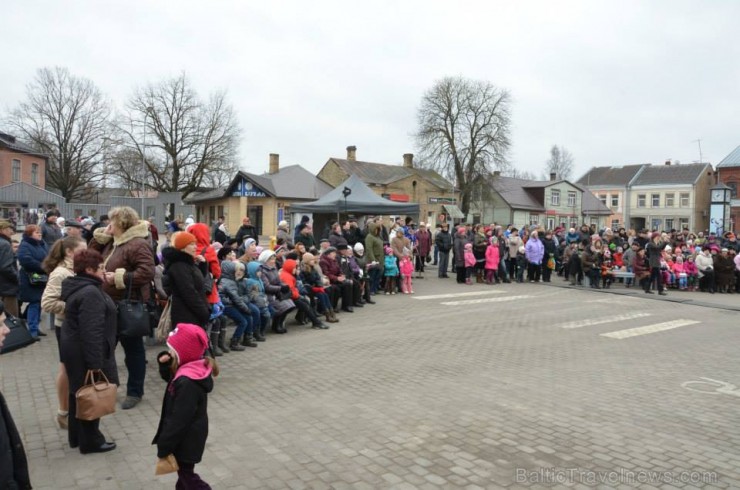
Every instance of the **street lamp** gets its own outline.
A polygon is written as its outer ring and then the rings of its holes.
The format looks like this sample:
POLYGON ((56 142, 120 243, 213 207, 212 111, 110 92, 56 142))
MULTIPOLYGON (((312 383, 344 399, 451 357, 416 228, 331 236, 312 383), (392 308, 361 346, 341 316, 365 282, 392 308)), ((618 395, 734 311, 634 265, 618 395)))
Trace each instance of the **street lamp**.
POLYGON ((140 188, 141 196, 141 213, 140 218, 145 220, 145 193, 146 171, 146 161, 145 152, 146 148, 147 124, 147 118, 151 113, 153 117, 154 107, 152 106, 147 106, 145 110, 144 118, 144 122, 142 148, 142 173, 141 190, 140 188))

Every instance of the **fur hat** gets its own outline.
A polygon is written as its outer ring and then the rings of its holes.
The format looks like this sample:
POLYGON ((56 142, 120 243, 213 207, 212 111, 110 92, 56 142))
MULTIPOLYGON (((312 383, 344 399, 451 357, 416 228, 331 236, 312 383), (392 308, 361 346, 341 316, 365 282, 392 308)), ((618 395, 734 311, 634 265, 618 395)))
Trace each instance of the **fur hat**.
POLYGON ((204 329, 194 324, 180 323, 176 327, 169 335, 167 342, 167 346, 176 354, 179 365, 183 365, 187 363, 201 359, 208 346, 208 337, 204 329))
POLYGON ((178 232, 173 235, 171 242, 173 247, 178 250, 182 250, 186 247, 191 243, 197 243, 196 237, 190 233, 186 232, 178 232))

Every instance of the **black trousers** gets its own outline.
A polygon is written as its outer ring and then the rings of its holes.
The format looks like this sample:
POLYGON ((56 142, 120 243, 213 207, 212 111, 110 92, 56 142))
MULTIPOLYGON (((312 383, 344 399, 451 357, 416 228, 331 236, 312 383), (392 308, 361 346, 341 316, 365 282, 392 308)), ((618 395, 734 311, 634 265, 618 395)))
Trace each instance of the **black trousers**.
POLYGON ((311 306, 309 302, 301 298, 292 300, 299 311, 299 313, 304 315, 315 325, 320 324, 321 322, 318 317, 315 311, 311 306))
POLYGON ((533 281, 538 282, 540 278, 541 270, 541 264, 535 264, 530 262, 528 265, 528 271, 527 278, 529 281, 533 281))
POLYGON ((646 291, 649 291, 650 286, 655 282, 657 283, 657 288, 659 292, 662 292, 664 288, 663 287, 662 275, 660 267, 651 267, 651 271, 650 278, 646 291))
POLYGON ((457 266, 456 269, 456 282, 459 283, 465 283, 466 281, 466 267, 464 266, 457 266))
POLYGON ((106 442, 104 436, 99 429, 99 419, 88 421, 80 420, 76 418, 76 398, 73 392, 69 396, 68 425, 68 440, 71 448, 79 447, 81 451, 92 451, 106 442))

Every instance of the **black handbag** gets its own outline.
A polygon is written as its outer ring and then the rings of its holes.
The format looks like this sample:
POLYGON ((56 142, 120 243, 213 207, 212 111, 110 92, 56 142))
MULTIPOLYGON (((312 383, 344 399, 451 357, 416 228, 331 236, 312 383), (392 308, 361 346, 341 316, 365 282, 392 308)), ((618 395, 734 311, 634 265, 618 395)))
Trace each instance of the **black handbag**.
POLYGON ((118 335, 122 337, 142 337, 150 334, 150 320, 147 306, 143 301, 131 299, 132 289, 133 273, 130 273, 130 278, 126 290, 126 298, 117 302, 117 325, 118 335))
POLYGON ((9 328, 9 332, 5 338, 2 348, 0 348, 0 354, 3 354, 22 348, 35 342, 35 340, 28 330, 26 321, 6 313, 5 325, 9 328))

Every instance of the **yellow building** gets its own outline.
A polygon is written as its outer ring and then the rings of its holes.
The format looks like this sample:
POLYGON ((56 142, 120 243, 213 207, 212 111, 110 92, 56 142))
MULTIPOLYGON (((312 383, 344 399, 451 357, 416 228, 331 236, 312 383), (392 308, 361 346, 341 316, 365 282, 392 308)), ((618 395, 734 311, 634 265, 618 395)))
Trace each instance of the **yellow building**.
POLYGON ((356 160, 356 146, 348 146, 346 159, 330 158, 319 172, 318 177, 332 186, 338 186, 351 175, 356 175, 376 193, 392 201, 418 203, 420 207, 419 221, 424 221, 434 225, 435 217, 444 212, 449 214, 460 213, 456 206, 458 197, 452 184, 434 171, 414 167, 412 153, 403 154, 403 164, 399 165, 365 162, 356 160))
POLYGON ((196 207, 196 221, 211 225, 220 216, 224 216, 227 229, 233 237, 242 223, 242 219, 248 216, 260 235, 274 235, 281 219, 290 222, 290 202, 314 202, 333 188, 299 165, 293 165, 280 168, 279 154, 270 154, 269 171, 261 175, 240 171, 227 187, 193 194, 184 201, 196 207))

